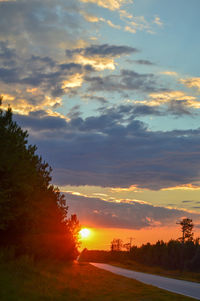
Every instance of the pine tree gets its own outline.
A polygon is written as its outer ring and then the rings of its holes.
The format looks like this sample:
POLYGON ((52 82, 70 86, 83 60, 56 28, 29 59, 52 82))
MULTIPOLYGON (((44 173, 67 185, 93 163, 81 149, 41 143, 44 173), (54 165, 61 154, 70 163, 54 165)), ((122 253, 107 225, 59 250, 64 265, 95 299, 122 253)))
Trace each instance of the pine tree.
POLYGON ((194 233, 192 232, 194 225, 192 221, 192 219, 187 218, 183 218, 180 222, 176 223, 179 224, 181 227, 182 235, 183 236, 178 239, 183 243, 184 245, 185 241, 192 241, 193 239, 193 237, 194 233))

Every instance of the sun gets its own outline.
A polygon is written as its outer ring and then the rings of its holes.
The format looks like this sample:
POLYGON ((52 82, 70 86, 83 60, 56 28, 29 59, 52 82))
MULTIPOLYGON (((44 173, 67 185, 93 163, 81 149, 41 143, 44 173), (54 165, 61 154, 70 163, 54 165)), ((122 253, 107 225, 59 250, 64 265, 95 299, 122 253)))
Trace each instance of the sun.
POLYGON ((83 239, 87 238, 90 234, 91 233, 89 229, 87 228, 82 228, 79 233, 82 239, 83 239))

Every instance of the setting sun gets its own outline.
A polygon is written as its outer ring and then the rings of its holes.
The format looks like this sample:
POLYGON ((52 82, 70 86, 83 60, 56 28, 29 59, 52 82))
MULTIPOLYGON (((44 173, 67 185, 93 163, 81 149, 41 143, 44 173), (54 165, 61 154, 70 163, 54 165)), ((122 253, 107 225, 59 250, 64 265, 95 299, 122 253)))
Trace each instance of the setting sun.
POLYGON ((87 228, 82 228, 79 233, 80 233, 80 235, 82 239, 86 238, 90 235, 91 231, 87 228))

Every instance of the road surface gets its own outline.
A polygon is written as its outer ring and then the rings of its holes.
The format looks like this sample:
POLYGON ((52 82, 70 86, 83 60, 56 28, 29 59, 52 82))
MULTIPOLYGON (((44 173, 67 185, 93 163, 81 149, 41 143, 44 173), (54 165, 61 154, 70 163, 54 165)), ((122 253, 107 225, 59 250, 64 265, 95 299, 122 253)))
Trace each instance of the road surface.
POLYGON ((113 266, 108 264, 96 263, 89 263, 92 265, 98 268, 106 270, 116 274, 135 279, 146 284, 152 285, 165 290, 186 296, 199 300, 200 300, 200 283, 186 281, 174 279, 145 273, 137 272, 130 270, 118 267, 113 266))

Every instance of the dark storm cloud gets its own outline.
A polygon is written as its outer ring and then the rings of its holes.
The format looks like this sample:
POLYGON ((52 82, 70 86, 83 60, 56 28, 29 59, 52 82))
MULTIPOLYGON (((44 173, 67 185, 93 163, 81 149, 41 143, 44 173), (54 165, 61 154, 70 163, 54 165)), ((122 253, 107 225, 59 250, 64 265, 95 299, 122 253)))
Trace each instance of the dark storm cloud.
POLYGON ((196 130, 180 130, 167 132, 155 131, 150 131, 144 123, 138 120, 134 119, 134 115, 131 111, 127 112, 125 106, 121 106, 115 111, 109 110, 103 113, 99 116, 89 117, 85 119, 78 117, 73 118, 68 122, 58 117, 44 117, 30 116, 22 119, 24 127, 28 126, 32 128, 31 142, 37 144, 39 153, 52 165, 54 172, 54 183, 61 185, 69 184, 72 185, 91 185, 115 187, 128 187, 131 185, 137 185, 144 188, 157 189, 195 182, 199 178, 200 156, 200 129, 196 130), (37 129, 37 133, 35 136, 33 131, 37 129), (52 136, 52 128, 54 128, 54 133, 52 136))
MULTIPOLYGON (((177 220, 186 215, 185 211, 176 209, 170 209, 162 207, 156 207, 152 205, 132 200, 133 201, 121 200, 118 202, 108 201, 104 201, 100 198, 96 198, 81 196, 74 195, 70 193, 65 193, 66 199, 70 209, 70 213, 76 212, 80 220, 83 224, 85 223, 89 226, 97 226, 102 227, 138 229, 152 227, 169 225, 169 222, 171 225, 176 224, 177 220)), ((191 218, 199 218, 198 214, 187 213, 191 218)))
POLYGON ((139 50, 135 48, 127 46, 121 46, 105 44, 101 44, 103 45, 92 45, 88 47, 84 48, 78 48, 71 50, 66 50, 66 55, 69 57, 73 57, 73 55, 78 54, 80 54, 87 57, 116 57, 122 55, 126 55, 139 52, 139 50))

